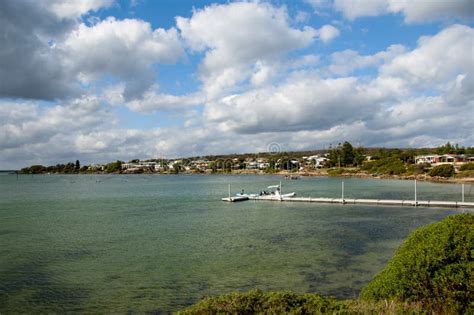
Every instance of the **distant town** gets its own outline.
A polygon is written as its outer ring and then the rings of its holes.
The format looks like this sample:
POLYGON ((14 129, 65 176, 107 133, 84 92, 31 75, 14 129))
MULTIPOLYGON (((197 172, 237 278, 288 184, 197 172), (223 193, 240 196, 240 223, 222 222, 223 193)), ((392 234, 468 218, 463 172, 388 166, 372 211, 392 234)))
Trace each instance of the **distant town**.
POLYGON ((119 160, 104 164, 97 164, 81 165, 79 160, 65 164, 59 164, 50 166, 34 165, 22 169, 17 173, 24 174, 48 174, 61 173, 65 174, 90 173, 139 174, 147 173, 178 174, 213 174, 217 173, 256 174, 272 174, 279 173, 283 174, 308 175, 341 176, 345 175, 396 176, 417 176, 474 178, 474 147, 462 147, 448 143, 437 148, 408 149, 374 148, 354 147, 347 141, 327 150, 304 151, 298 152, 266 152, 254 154, 239 154, 168 159, 149 159, 145 160, 135 159, 126 162, 119 160))

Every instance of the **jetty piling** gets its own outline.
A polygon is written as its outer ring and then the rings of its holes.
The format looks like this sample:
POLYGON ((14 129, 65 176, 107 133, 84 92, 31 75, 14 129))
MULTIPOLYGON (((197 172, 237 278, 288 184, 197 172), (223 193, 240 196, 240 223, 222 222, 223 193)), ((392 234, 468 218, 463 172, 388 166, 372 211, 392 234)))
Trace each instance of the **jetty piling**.
POLYGON ((342 194, 341 199, 343 204, 344 202, 344 181, 342 181, 342 186, 341 184, 342 188, 341 186, 342 190, 342 194))
POLYGON ((414 205, 416 208, 417 204, 417 181, 415 178, 414 183, 414 197, 415 203, 414 205))

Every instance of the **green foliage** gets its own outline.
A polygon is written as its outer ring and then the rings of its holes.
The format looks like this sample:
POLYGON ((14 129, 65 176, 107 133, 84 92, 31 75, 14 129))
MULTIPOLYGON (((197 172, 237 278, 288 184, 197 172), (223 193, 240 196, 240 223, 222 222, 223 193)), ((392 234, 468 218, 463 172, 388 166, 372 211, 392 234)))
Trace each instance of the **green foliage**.
POLYGON ((436 151, 437 154, 463 154, 470 153, 472 148, 468 148, 466 149, 463 147, 461 147, 457 144, 456 143, 453 147, 450 142, 448 142, 444 145, 442 145, 437 148, 436 151))
POLYGON ((353 163, 355 166, 359 166, 362 165, 365 159, 365 152, 364 148, 360 147, 359 147, 354 150, 354 159, 353 163))
POLYGON ((400 175, 406 172, 406 168, 402 161, 395 157, 385 157, 377 160, 364 163, 361 169, 367 171, 371 173, 377 173, 391 175, 400 175))
POLYGON ((419 228, 412 233, 396 252, 394 256, 383 271, 377 275, 362 291, 360 296, 362 300, 376 300, 393 299, 401 301, 413 301, 421 303, 425 309, 445 313, 466 313, 474 311, 472 302, 474 289, 474 216, 470 214, 461 214, 448 217, 440 222, 419 228))
POLYGON ((463 164, 460 168, 460 171, 473 170, 474 170, 474 163, 465 163, 467 164, 463 164))
POLYGON ((429 173, 430 176, 449 177, 451 177, 455 174, 455 170, 453 165, 449 164, 445 164, 443 165, 439 165, 431 169, 429 173))
POLYGON ((331 162, 331 166, 350 166, 355 164, 355 159, 357 156, 357 162, 360 162, 362 158, 361 157, 363 150, 362 148, 358 148, 355 152, 352 145, 346 140, 341 146, 340 142, 337 147, 333 149, 330 149, 329 154, 329 158, 331 162))
POLYGON ((32 166, 21 169, 21 171, 20 172, 24 174, 39 174, 43 173, 47 171, 47 169, 45 166, 41 165, 32 165, 32 166))
POLYGON ((207 298, 183 311, 177 314, 218 314, 216 313, 236 314, 316 314, 341 312, 347 310, 347 306, 333 298, 329 298, 316 294, 304 294, 300 295, 289 292, 270 292, 266 293, 259 290, 253 290, 246 293, 234 293, 215 297, 207 298))
POLYGON ((334 168, 336 169, 332 169, 328 170, 328 175, 331 176, 339 176, 345 174, 353 174, 357 173, 357 169, 350 169, 338 168, 334 168))
POLYGON ((409 150, 402 151, 399 156, 399 157, 403 162, 407 164, 411 164, 415 163, 415 158, 417 154, 416 154, 415 150, 411 149, 407 149, 409 150))
POLYGON ((379 302, 355 300, 339 300, 329 297, 325 297, 318 294, 297 294, 289 292, 263 292, 260 290, 253 290, 245 293, 235 293, 214 297, 206 298, 182 311, 176 313, 183 315, 191 314, 195 315, 214 314, 375 314, 425 314, 420 305, 416 303, 395 302, 395 301, 384 302, 379 302))
POLYGON ((474 170, 466 170, 462 171, 457 174, 456 175, 457 178, 469 178, 474 177, 474 170))
POLYGON ((412 164, 407 167, 407 171, 406 174, 409 175, 417 175, 427 173, 429 169, 430 165, 429 163, 423 163, 421 164, 412 164))
POLYGON ((116 172, 121 170, 122 162, 123 161, 118 161, 107 164, 105 170, 107 173, 111 173, 116 172))
POLYGON ((75 166, 75 170, 78 171, 80 170, 80 161, 78 160, 76 160, 75 166))
POLYGON ((354 154, 352 145, 349 142, 345 141, 342 146, 341 151, 341 161, 344 166, 352 165, 354 161, 354 154))
POLYGON ((343 168, 334 168, 336 169, 331 169, 327 172, 329 176, 338 176, 342 175, 345 171, 345 169, 343 168))

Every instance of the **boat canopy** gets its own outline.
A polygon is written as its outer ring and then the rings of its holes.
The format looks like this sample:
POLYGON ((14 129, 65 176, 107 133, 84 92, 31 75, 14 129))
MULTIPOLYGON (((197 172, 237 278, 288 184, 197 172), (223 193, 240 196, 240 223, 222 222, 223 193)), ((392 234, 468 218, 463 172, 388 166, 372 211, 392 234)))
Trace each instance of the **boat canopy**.
POLYGON ((269 189, 279 188, 281 186, 277 185, 272 185, 267 187, 269 189))

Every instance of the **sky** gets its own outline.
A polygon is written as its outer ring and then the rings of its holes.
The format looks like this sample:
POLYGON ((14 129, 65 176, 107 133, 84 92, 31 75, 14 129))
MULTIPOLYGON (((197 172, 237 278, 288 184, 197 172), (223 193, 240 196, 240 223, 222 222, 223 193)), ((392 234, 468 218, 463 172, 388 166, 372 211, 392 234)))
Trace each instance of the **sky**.
POLYGON ((346 140, 357 146, 374 147, 433 147, 449 142, 467 146, 474 146, 474 2, 467 0, 270 0, 266 1, 142 0, 2 0, 0 4, 0 169, 15 169, 35 164, 52 165, 78 160, 83 164, 135 159, 167 158, 251 152, 326 149, 346 140))

